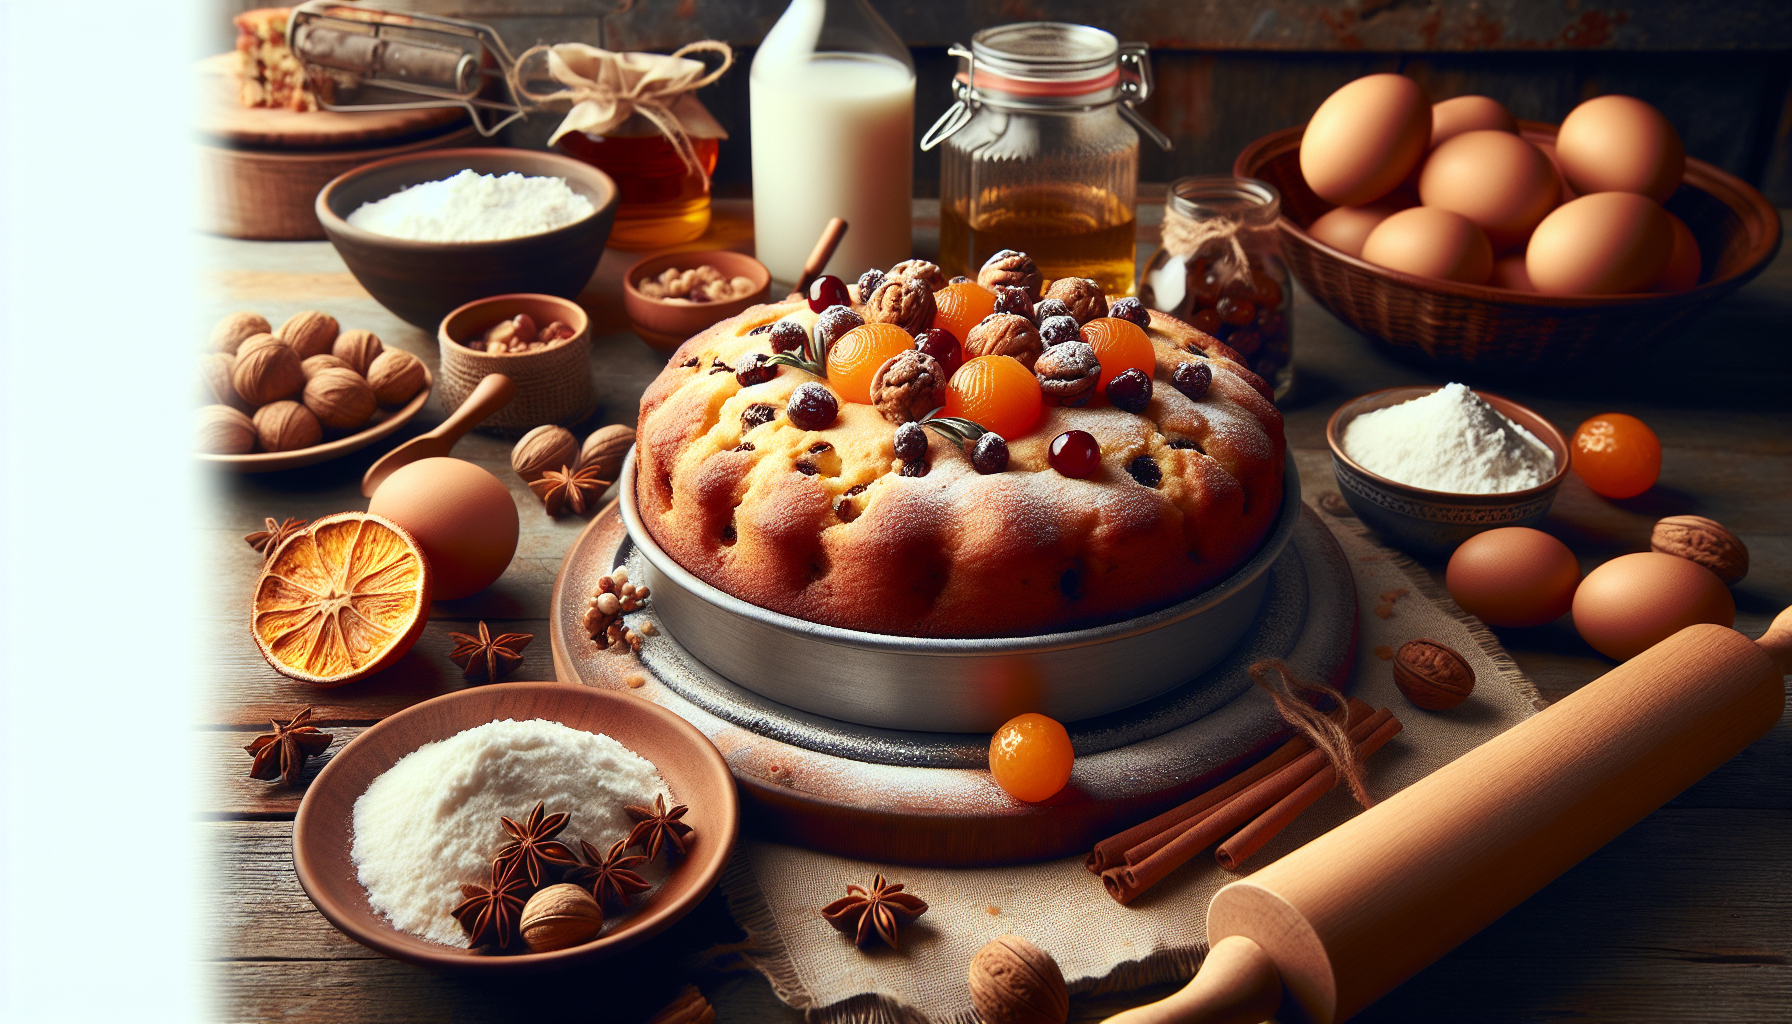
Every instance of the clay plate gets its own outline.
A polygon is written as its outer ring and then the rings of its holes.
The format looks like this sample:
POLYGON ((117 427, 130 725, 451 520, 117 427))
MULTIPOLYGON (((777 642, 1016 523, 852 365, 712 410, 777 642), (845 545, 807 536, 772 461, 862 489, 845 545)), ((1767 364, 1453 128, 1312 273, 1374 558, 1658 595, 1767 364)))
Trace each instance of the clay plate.
POLYGON ((753 257, 727 250, 706 250, 663 254, 645 258, 630 266, 624 273, 624 304, 634 332, 655 350, 670 353, 700 331, 739 314, 752 306, 768 302, 771 277, 768 269, 753 257), (755 281, 756 289, 751 295, 727 301, 708 303, 681 303, 649 298, 638 290, 635 283, 644 277, 655 277, 669 268, 692 269, 705 264, 713 266, 726 277, 745 276, 755 281))
POLYGON ((301 885, 322 914, 348 936, 384 955, 431 968, 488 973, 514 973, 561 968, 602 958, 653 937, 695 907, 714 886, 734 847, 739 821, 737 795, 729 769, 715 746, 697 729, 672 712, 629 694, 557 682, 512 682, 457 691, 414 705, 374 725, 335 755, 312 782, 300 806, 294 828, 294 862, 301 885), (587 731, 606 733, 654 763, 678 802, 691 807, 685 819, 694 829, 690 853, 634 911, 591 943, 546 953, 491 955, 444 946, 400 931, 370 907, 350 857, 353 805, 374 779, 411 751, 475 726, 507 718, 542 718, 587 731))
POLYGON ((243 473, 258 473, 296 468, 330 460, 357 450, 391 435, 414 417, 429 397, 433 388, 433 376, 426 366, 424 387, 407 403, 393 410, 378 410, 376 417, 381 416, 357 433, 306 448, 287 452, 236 454, 195 453, 200 460, 243 473))

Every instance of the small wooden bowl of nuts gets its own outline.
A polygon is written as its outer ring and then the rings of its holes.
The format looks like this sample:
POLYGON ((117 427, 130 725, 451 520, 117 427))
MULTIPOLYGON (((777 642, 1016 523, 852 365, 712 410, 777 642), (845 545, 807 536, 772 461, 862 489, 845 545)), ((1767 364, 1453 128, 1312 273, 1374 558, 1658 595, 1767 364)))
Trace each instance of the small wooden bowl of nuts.
POLYGON ((755 258, 725 249, 660 254, 638 261, 624 273, 624 305, 634 331, 654 350, 670 353, 691 336, 768 299, 771 281, 770 271, 755 258))
POLYGON ((571 300, 543 294, 509 294, 475 300, 452 310, 438 328, 442 365, 443 407, 457 408, 488 373, 503 373, 515 383, 515 398, 480 426, 514 436, 542 424, 573 424, 593 413, 596 401, 591 378, 589 320, 584 310, 571 300))

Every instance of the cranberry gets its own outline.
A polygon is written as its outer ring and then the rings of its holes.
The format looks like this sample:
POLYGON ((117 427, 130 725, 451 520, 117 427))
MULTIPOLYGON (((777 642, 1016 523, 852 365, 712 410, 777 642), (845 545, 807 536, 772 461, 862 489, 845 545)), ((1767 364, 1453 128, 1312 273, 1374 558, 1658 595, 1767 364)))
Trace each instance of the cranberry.
POLYGON ((779 320, 770 327, 771 342, 774 350, 780 352, 796 351, 802 349, 808 340, 808 333, 801 324, 791 320, 779 320))
POLYGON ((1259 307, 1258 330, 1266 338, 1281 338, 1286 336, 1287 330, 1287 322, 1285 317, 1279 312, 1271 308, 1259 307))
POLYGON ((764 383, 774 378, 779 370, 779 366, 768 362, 770 357, 765 353, 753 352, 744 357, 735 371, 736 380, 742 387, 746 387, 764 383))
POLYGON ((1258 331, 1253 328, 1237 328, 1230 332, 1225 339, 1228 344, 1242 355, 1251 356, 1261 347, 1262 338, 1258 331))
POLYGON ((1172 383, 1175 388, 1191 400, 1198 401, 1204 397, 1210 387, 1212 379, 1212 371, 1205 362, 1181 363, 1172 373, 1172 383))
POLYGON ((865 302, 882 282, 885 276, 882 270, 874 268, 865 271, 859 278, 857 284, 860 301, 865 302))
POLYGON ((1025 287, 1010 287, 997 285, 995 289, 996 297, 994 312, 1018 315, 1032 321, 1034 314, 1034 305, 1025 287))
POLYGON ((1210 307, 1218 301, 1223 292, 1223 277, 1217 269, 1208 269, 1197 277, 1191 276, 1193 282, 1190 291, 1197 305, 1210 307))
POLYGON ((1042 299, 1034 308, 1033 314, 1037 322, 1042 324, 1047 318, 1059 316, 1075 317, 1068 304, 1059 299, 1053 298, 1042 299))
POLYGON ((1227 296, 1220 299, 1215 306, 1215 311, 1222 322, 1236 327, 1251 323, 1255 319, 1256 311, 1255 305, 1246 299, 1227 296))
POLYGON ((1150 314, 1139 298, 1127 296, 1119 299, 1112 304, 1108 315, 1113 318, 1125 320, 1145 329, 1149 329, 1151 322, 1150 314))
POLYGON ((1074 317, 1067 315, 1054 315, 1041 319, 1040 330, 1041 337, 1047 347, 1070 342, 1078 342, 1082 340, 1081 330, 1074 317))
POLYGON ((1143 412, 1150 402, 1152 391, 1152 378, 1136 368, 1128 368, 1111 379, 1106 389, 1107 398, 1112 405, 1127 412, 1137 414, 1143 412))
POLYGON ((818 316, 815 327, 815 338, 820 351, 826 353, 839 338, 851 330, 864 324, 865 320, 861 315, 844 305, 829 306, 818 316))
POLYGON ((928 449, 928 441, 925 430, 918 422, 908 422, 897 427, 894 433, 893 443, 895 454, 905 462, 924 458, 928 449))
POLYGON ((1247 297, 1260 307, 1272 307, 1281 305, 1284 293, 1278 282, 1271 276, 1261 271, 1253 271, 1251 275, 1251 288, 1247 297))
POLYGON ((1221 321, 1218 313, 1211 309, 1204 308, 1195 313, 1188 321, 1189 325, 1200 331, 1209 335, 1217 335, 1221 328, 1221 321))
POLYGON ((1141 454, 1128 463, 1126 467, 1128 473, 1135 481, 1144 486, 1154 488, 1162 481, 1162 472, 1155 460, 1148 455, 1141 454))
POLYGON ((812 312, 819 313, 834 305, 851 305, 851 296, 848 287, 840 278, 830 275, 823 275, 811 283, 807 293, 808 303, 812 312))
POLYGON ((1100 447, 1095 438, 1084 430, 1069 430, 1060 434, 1051 442, 1048 457, 1051 466, 1065 477, 1085 478, 1094 474, 1100 466, 1100 447))
POLYGON ((916 349, 934 358, 940 365, 943 373, 948 380, 964 362, 962 345, 949 331, 939 328, 934 328, 922 332, 916 339, 916 349))
POLYGON ((839 412, 839 401, 827 387, 815 382, 807 382, 798 386, 791 394, 786 411, 791 423, 802 430, 820 430, 832 425, 839 412))
POLYGON ((1007 468, 1009 460, 1009 450, 1006 441, 999 435, 993 432, 986 432, 978 438, 973 447, 972 464, 978 473, 986 475, 1003 472, 1007 468))

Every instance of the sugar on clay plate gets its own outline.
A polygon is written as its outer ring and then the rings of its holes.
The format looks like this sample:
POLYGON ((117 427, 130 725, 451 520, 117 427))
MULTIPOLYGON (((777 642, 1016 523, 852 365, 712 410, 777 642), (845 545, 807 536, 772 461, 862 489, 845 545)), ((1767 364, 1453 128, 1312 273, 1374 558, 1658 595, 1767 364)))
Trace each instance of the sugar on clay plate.
POLYGON ((350 937, 384 955, 431 968, 489 973, 556 969, 605 957, 651 938, 693 909, 713 888, 734 847, 740 818, 734 782, 720 753, 702 733, 674 713, 629 694, 558 682, 510 682, 460 690, 414 705, 374 725, 339 751, 311 783, 298 811, 294 832, 294 862, 301 885, 324 917, 350 937), (690 850, 654 889, 636 900, 633 908, 591 942, 552 952, 493 955, 443 945, 400 930, 371 906, 351 857, 354 805, 375 779, 417 748, 495 720, 540 718, 588 732, 607 734, 654 764, 678 803, 690 807, 684 820, 693 827, 690 850))

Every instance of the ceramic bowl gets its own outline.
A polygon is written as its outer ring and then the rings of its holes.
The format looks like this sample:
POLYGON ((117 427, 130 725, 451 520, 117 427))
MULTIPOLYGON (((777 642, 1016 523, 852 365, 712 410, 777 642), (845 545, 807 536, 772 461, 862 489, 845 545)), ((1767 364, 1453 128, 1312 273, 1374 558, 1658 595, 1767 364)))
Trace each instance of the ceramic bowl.
POLYGON ((319 773, 302 800, 294 827, 294 862, 301 885, 323 915, 351 938, 384 955, 432 968, 491 974, 557 969, 602 958, 650 939, 694 908, 713 888, 735 845, 739 819, 735 784, 719 751, 700 731, 673 713, 627 693, 557 682, 516 682, 487 685, 458 691, 417 704, 381 721, 347 744, 319 773), (466 729, 505 718, 550 720, 581 730, 606 733, 655 764, 677 801, 691 808, 684 820, 694 828, 689 852, 654 890, 636 901, 634 910, 610 925, 593 942, 552 952, 493 956, 441 945, 399 930, 370 906, 350 856, 354 803, 377 777, 424 744, 446 739, 466 729))
POLYGON ((457 409, 488 374, 501 373, 511 378, 516 388, 513 400, 481 423, 481 429, 520 434, 543 424, 572 425, 593 413, 596 403, 591 377, 589 316, 572 300, 544 294, 509 294, 475 300, 457 308, 442 319, 437 331, 442 367, 442 408, 457 409), (556 320, 567 324, 576 334, 562 343, 533 352, 489 353, 465 345, 496 324, 526 313, 541 330, 556 320))
POLYGON ((1460 494, 1419 488, 1394 481, 1363 468, 1346 454, 1342 441, 1346 427, 1357 416, 1439 391, 1439 385, 1393 387, 1363 395, 1344 403, 1328 420, 1326 433, 1339 490, 1358 517, 1402 550, 1429 555, 1445 555, 1471 536, 1494 528, 1535 525, 1545 517, 1571 464, 1570 448, 1562 433, 1543 416, 1511 400, 1477 389, 1476 393, 1502 414, 1541 440, 1555 455, 1556 472, 1543 484, 1523 490, 1498 494, 1460 494))
POLYGON ((316 215, 326 234, 360 284, 386 308, 413 325, 432 330, 451 310, 477 298, 512 293, 542 293, 568 298, 576 297, 591 279, 611 229, 619 195, 613 180, 591 165, 554 153, 502 148, 466 148, 413 153, 365 164, 335 178, 316 195, 316 215), (410 186, 444 179, 468 168, 482 174, 514 173, 562 178, 597 209, 592 216, 548 232, 511 239, 457 243, 411 241, 372 233, 349 225, 346 218, 365 203, 380 200, 410 186))
POLYGON ((755 258, 728 249, 667 253, 645 258, 629 267, 624 276, 624 305, 634 330, 649 346, 659 351, 670 353, 696 333, 768 300, 771 280, 769 270, 755 258), (749 296, 724 302, 702 303, 679 302, 650 298, 638 290, 637 283, 644 278, 654 278, 667 269, 692 269, 706 264, 713 266, 725 277, 746 276, 754 281, 757 289, 749 296))

